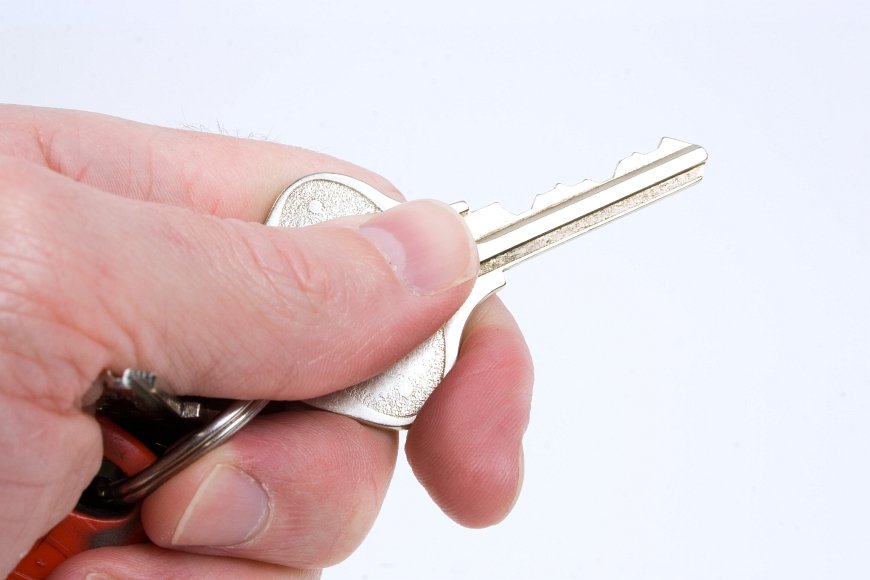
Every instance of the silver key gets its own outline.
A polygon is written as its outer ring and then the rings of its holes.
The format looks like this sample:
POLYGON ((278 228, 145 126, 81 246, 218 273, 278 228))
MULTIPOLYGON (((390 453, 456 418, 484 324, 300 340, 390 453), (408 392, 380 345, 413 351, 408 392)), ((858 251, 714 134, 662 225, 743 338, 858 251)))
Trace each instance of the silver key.
MULTIPOLYGON (((336 393, 306 401, 316 407, 342 414, 379 426, 399 428, 409 426, 424 403, 455 362, 463 329, 474 307, 505 285, 504 271, 517 263, 699 181, 707 158, 704 148, 664 137, 656 150, 645 154, 636 153, 620 161, 611 179, 601 183, 586 180, 574 186, 557 185, 553 190, 537 196, 530 210, 519 215, 513 214, 497 203, 472 212, 464 202, 452 205, 464 217, 477 242, 481 265, 479 275, 468 299, 450 320, 434 335, 380 375, 336 393)), ((386 210, 400 203, 359 180, 339 174, 316 174, 301 179, 290 186, 278 197, 267 220, 267 225, 286 227, 305 226, 344 216, 366 214, 386 210)))

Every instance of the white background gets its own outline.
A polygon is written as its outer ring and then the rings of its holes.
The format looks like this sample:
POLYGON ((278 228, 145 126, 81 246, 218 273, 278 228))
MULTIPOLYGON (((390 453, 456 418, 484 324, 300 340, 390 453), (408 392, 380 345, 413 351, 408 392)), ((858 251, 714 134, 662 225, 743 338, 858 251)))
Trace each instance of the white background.
POLYGON ((864 2, 753 1, 535 2, 523 7, 503 2, 439 2, 428 8, 401 2, 139 3, 97 2, 17 3, 0 0, 0 101, 92 110, 169 126, 192 126, 301 145, 354 161, 390 177, 408 196, 468 201, 475 208, 498 199, 517 211, 555 183, 606 178, 623 155, 653 149, 663 134, 704 145, 711 158, 702 184, 515 269, 502 295, 524 327, 537 367, 536 395, 526 442, 526 483, 514 513, 498 527, 473 531, 454 525, 432 505, 403 460, 371 538, 347 561, 324 574, 326 579, 485 578, 870 578, 870 276, 870 206, 866 175, 870 153, 870 10, 864 2))

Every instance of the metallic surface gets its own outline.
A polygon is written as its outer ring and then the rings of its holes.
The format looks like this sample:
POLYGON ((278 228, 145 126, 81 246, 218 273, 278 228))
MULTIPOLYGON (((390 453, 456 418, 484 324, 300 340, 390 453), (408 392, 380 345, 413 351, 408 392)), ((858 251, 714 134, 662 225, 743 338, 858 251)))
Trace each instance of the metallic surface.
POLYGON ((223 443, 245 425, 263 409, 269 401, 235 401, 215 419, 191 435, 181 441, 155 462, 132 476, 109 484, 99 490, 98 495, 108 503, 134 503, 142 499, 177 473, 195 461, 205 453, 223 443))
MULTIPOLYGON (((419 409, 453 364, 457 348, 453 350, 453 357, 449 358, 445 332, 442 328, 382 374, 340 392, 305 401, 315 407, 354 417, 360 420, 382 426, 399 427, 409 424, 419 409)), ((340 174, 315 174, 295 182, 278 197, 265 224, 282 227, 297 227, 315 224, 337 218, 384 211, 401 203, 366 184, 355 179, 340 174)), ((456 207, 460 212, 468 207, 456 207)))
MULTIPOLYGON (((656 150, 645 154, 634 153, 619 163, 611 179, 603 183, 584 181, 573 187, 558 185, 553 190, 537 196, 529 211, 516 215, 495 204, 470 212, 466 204, 459 202, 453 206, 466 220, 478 244, 481 270, 471 294, 456 314, 433 336, 382 374, 342 391, 307 401, 311 405, 384 427, 408 427, 423 404, 455 362, 463 329, 473 309, 505 284, 503 271, 517 263, 699 181, 708 155, 701 147, 664 137, 656 150)), ((316 174, 304 178, 291 185, 277 199, 267 220, 267 225, 290 227, 309 225, 335 218, 386 210, 400 203, 358 180, 338 174, 316 174)))
POLYGON ((612 179, 600 184, 588 180, 572 187, 560 185, 548 192, 537 196, 530 211, 515 216, 496 203, 470 215, 466 219, 478 242, 482 273, 507 268, 525 259, 615 219, 699 181, 708 154, 700 147, 665 137, 657 149, 647 154, 635 154, 619 162, 612 179))
POLYGON ((94 385, 102 388, 102 400, 111 404, 112 399, 122 399, 128 401, 142 414, 148 416, 161 415, 169 413, 182 419, 192 419, 199 418, 202 411, 201 404, 195 401, 183 399, 170 394, 169 390, 162 385, 154 373, 138 369, 125 369, 120 377, 115 376, 111 371, 106 371, 96 380, 94 385))

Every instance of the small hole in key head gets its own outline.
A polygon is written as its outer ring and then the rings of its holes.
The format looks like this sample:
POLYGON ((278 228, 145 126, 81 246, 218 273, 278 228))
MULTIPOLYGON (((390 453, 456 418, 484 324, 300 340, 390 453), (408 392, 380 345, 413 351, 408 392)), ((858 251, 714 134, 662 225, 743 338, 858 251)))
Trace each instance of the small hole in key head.
POLYGON ((323 203, 317 199, 313 199, 308 203, 308 211, 315 214, 319 214, 323 213, 324 209, 323 203))

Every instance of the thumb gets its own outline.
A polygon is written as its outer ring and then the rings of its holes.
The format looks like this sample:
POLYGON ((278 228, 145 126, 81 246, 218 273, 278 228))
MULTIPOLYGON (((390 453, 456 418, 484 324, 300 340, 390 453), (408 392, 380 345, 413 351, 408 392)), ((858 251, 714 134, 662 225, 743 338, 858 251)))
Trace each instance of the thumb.
MULTIPOLYGON (((462 304, 478 271, 476 247, 462 219, 447 205, 431 201, 410 202, 374 216, 295 229, 285 229, 198 214, 180 208, 118 198, 33 166, 20 167, 15 185, 29 190, 15 196, 12 219, 32 230, 26 234, 46 248, 57 248, 48 265, 31 261, 32 300, 45 305, 45 313, 64 313, 64 323, 101 350, 85 349, 87 359, 72 361, 87 382, 103 368, 139 367, 154 371, 182 393, 237 398, 303 399, 325 394, 375 375, 433 333, 462 304)), ((69 345, 56 345, 57 352, 42 353, 44 357, 70 357, 69 345)), ((33 344, 46 343, 39 334, 22 339, 33 344)))

